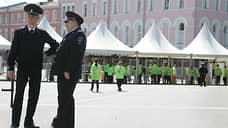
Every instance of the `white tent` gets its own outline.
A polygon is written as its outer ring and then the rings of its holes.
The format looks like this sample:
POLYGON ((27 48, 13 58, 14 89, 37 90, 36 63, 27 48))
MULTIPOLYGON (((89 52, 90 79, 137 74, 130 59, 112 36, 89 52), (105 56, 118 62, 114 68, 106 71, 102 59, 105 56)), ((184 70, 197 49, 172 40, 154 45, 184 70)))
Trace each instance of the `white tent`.
POLYGON ((194 56, 199 57, 223 57, 228 56, 228 50, 225 48, 217 41, 216 40, 211 33, 206 24, 204 24, 203 28, 201 30, 194 40, 184 49, 181 51, 183 52, 191 54, 192 54, 194 58, 194 56))
POLYGON ((108 29, 106 25, 102 22, 100 22, 100 23, 94 31, 89 35, 87 39, 86 54, 101 55, 133 55, 135 52, 130 49, 132 48, 130 48, 124 44, 116 38, 114 36, 108 29))
POLYGON ((141 40, 138 44, 133 47, 133 50, 135 50, 139 52, 139 55, 144 56, 179 56, 186 56, 187 54, 182 53, 182 52, 173 46, 164 36, 160 31, 157 26, 156 26, 154 22, 153 24, 149 30, 146 34, 141 40))
POLYGON ((46 17, 45 15, 39 24, 38 27, 39 28, 47 31, 50 36, 58 42, 60 43, 62 41, 62 37, 55 31, 49 23, 46 17))
POLYGON ((0 36, 0 49, 3 50, 9 50, 11 45, 11 42, 10 42, 1 35, 0 36))

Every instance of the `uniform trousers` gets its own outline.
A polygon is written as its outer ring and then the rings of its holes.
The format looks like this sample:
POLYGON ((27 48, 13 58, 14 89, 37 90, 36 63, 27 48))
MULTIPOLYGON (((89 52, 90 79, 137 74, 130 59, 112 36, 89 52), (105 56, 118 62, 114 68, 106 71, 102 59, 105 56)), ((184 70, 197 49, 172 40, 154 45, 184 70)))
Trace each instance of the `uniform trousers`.
POLYGON ((91 91, 92 91, 94 87, 94 83, 96 83, 96 86, 97 90, 96 90, 98 93, 99 89, 99 80, 92 80, 91 87, 91 91))
POLYGON ((26 126, 30 126, 33 125, 33 118, 36 108, 39 96, 40 90, 41 72, 41 70, 39 69, 28 70, 24 70, 20 68, 19 67, 17 73, 16 86, 16 90, 13 108, 12 115, 12 125, 15 126, 19 126, 20 122, 21 114, 23 103, 24 91, 27 83, 29 80, 29 92, 28 97, 27 108, 24 125, 26 126))
POLYGON ((58 75, 57 80, 58 99, 58 104, 57 115, 54 119, 53 122, 54 128, 75 128, 75 110, 74 99, 73 95, 76 85, 78 79, 68 79, 70 80, 65 79, 64 75, 58 75))
POLYGON ((117 83, 118 91, 122 91, 122 88, 121 88, 123 81, 123 79, 117 79, 117 83))

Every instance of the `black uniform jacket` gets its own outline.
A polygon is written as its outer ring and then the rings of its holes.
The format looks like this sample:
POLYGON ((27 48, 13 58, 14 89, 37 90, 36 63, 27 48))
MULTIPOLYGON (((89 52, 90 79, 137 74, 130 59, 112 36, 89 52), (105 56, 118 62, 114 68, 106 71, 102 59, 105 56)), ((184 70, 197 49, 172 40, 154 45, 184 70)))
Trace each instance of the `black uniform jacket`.
POLYGON ((49 44, 51 48, 48 49, 45 53, 46 55, 50 55, 55 53, 57 48, 59 44, 53 39, 52 39, 46 31, 36 28, 34 33, 29 32, 27 26, 24 26, 26 27, 16 30, 15 31, 14 36, 8 58, 7 63, 9 67, 9 70, 14 70, 14 65, 16 60, 17 63, 19 68, 22 68, 23 70, 42 69, 43 54, 44 44, 47 43, 49 44))
POLYGON ((63 75, 64 72, 69 72, 71 76, 72 78, 72 76, 76 78, 80 77, 81 75, 81 69, 82 61, 84 54, 86 46, 86 37, 84 33, 82 32, 81 28, 76 28, 76 29, 66 35, 60 44, 59 48, 57 50, 55 59, 53 65, 53 72, 58 75, 63 75))

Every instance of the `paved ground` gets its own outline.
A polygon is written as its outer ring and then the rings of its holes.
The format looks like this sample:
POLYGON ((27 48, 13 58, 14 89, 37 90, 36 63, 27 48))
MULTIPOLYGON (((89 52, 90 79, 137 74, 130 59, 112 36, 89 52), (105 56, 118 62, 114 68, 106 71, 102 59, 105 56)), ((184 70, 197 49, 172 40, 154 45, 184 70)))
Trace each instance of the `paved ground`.
MULTIPOLYGON (((184 86, 180 85, 176 86, 170 85, 127 85, 123 86, 124 92, 117 92, 115 84, 107 85, 101 84, 100 93, 93 93, 89 91, 90 85, 88 84, 79 84, 75 92, 75 96, 77 100, 77 110, 76 114, 77 128, 228 128, 228 87, 220 86, 221 87, 210 86, 205 88, 196 86, 184 86)), ((56 97, 57 93, 55 83, 42 83, 40 98, 35 118, 35 122, 41 126, 41 128, 50 128, 50 122, 56 113, 57 103, 56 97)), ((11 116, 9 107, 10 93, 0 92, 0 120, 1 128, 8 128, 10 124, 10 118, 11 116)), ((0 82, 0 89, 3 88, 9 87, 10 83, 8 82, 0 82)), ((24 107, 26 107, 27 95, 27 91, 25 94, 24 107)), ((21 122, 22 127, 25 110, 24 108, 21 122)))

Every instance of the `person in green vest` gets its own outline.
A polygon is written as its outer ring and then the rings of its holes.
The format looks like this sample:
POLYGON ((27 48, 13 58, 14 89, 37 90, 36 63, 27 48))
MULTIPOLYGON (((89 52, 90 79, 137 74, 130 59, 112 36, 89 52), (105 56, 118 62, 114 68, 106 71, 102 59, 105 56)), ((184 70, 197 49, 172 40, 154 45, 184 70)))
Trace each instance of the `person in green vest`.
POLYGON ((222 74, 222 70, 219 66, 219 65, 218 63, 214 71, 214 74, 216 78, 216 85, 219 85, 220 83, 220 79, 222 74))
POLYGON ((156 75, 157 69, 157 64, 155 62, 153 66, 151 64, 150 68, 151 82, 151 84, 156 84, 156 77, 157 73, 156 75))
POLYGON ((224 85, 227 85, 228 72, 228 70, 225 64, 224 68, 224 72, 223 77, 224 85))
POLYGON ((194 72, 193 67, 191 67, 190 74, 190 78, 191 82, 190 80, 192 86, 194 83, 194 72))
POLYGON ((186 84, 189 84, 190 74, 189 69, 190 68, 186 67, 185 72, 185 76, 186 84))
POLYGON ((138 78, 138 82, 140 85, 141 81, 142 77, 141 79, 142 75, 142 67, 139 63, 138 68, 138 76, 137 74, 138 78))
POLYGON ((171 84, 172 71, 172 67, 170 65, 168 68, 168 84, 171 84))
POLYGON ((197 79, 198 84, 200 85, 201 84, 200 81, 200 75, 198 67, 197 69, 196 67, 195 71, 197 79))
POLYGON ((172 84, 176 84, 176 76, 177 72, 176 71, 176 65, 174 64, 172 68, 172 84))
POLYGON ((104 82, 107 83, 108 81, 108 74, 109 64, 106 64, 104 67, 104 82))
POLYGON ((115 66, 111 64, 110 65, 108 69, 108 83, 113 83, 113 78, 114 70, 115 66))
POLYGON ((124 79, 125 69, 122 65, 122 63, 120 60, 115 68, 115 72, 117 83, 118 91, 122 91, 122 88, 121 87, 124 79))
POLYGON ((164 79, 164 84, 168 84, 169 80, 169 68, 167 63, 165 63, 165 68, 163 69, 164 79))
POLYGON ((162 67, 160 66, 156 67, 158 68, 157 71, 158 79, 157 84, 160 84, 160 80, 162 75, 162 67))
POLYGON ((95 81, 96 82, 96 86, 97 88, 96 92, 99 92, 99 83, 101 72, 102 69, 100 64, 98 64, 98 60, 96 57, 95 61, 91 67, 90 71, 91 79, 92 79, 91 88, 90 90, 93 91, 94 85, 95 81))

